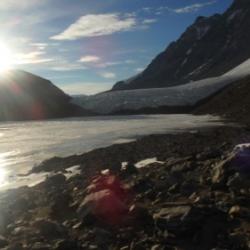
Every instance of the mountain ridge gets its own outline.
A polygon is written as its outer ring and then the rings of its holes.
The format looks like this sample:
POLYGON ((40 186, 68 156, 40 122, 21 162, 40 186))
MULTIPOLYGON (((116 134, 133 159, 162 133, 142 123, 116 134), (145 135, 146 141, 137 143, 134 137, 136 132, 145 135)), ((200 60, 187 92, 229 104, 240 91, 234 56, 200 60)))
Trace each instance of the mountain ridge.
POLYGON ((112 90, 124 90, 150 88, 157 88, 174 86, 211 77, 220 76, 246 60, 250 57, 250 48, 248 45, 250 42, 250 35, 249 31, 250 23, 250 0, 235 0, 231 6, 222 14, 216 14, 209 17, 198 17, 192 25, 188 27, 178 40, 171 43, 163 52, 158 55, 140 75, 128 83, 125 81, 120 81, 113 86, 112 90))

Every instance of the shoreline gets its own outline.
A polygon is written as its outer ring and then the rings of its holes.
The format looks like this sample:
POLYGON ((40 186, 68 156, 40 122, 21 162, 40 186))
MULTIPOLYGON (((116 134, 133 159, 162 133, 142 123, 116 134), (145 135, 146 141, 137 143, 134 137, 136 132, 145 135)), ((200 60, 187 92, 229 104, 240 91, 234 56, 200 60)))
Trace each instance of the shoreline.
MULTIPOLYGON (((57 173, 34 187, 22 187, 14 190, 10 190, 1 195, 1 212, 0 243, 8 249, 23 249, 27 250, 44 249, 125 249, 179 249, 184 250, 203 249, 207 250, 224 245, 224 249, 246 249, 250 235, 246 232, 240 233, 245 228, 250 226, 246 218, 250 212, 247 205, 248 192, 239 193, 236 197, 235 190, 239 187, 229 186, 223 182, 218 184, 213 182, 217 166, 225 162, 236 144, 250 142, 250 132, 241 127, 219 127, 175 134, 150 135, 140 138, 134 142, 120 144, 94 150, 78 156, 71 156, 63 159, 55 158, 48 160, 38 168, 32 170, 36 172, 54 169, 57 173), (123 220, 116 224, 111 224, 99 217, 94 213, 96 205, 102 198, 98 196, 98 191, 91 200, 90 186, 94 177, 98 176, 103 178, 104 174, 108 177, 115 176, 125 186, 130 198, 121 200, 123 209, 123 220), (155 156, 159 162, 152 162, 148 167, 120 169, 122 162, 135 163, 155 156), (65 169, 79 164, 80 172, 68 178, 64 177, 65 169), (101 174, 104 169, 109 169, 113 175, 106 173, 101 174)), ((120 206, 115 205, 111 208, 119 210, 120 206)))

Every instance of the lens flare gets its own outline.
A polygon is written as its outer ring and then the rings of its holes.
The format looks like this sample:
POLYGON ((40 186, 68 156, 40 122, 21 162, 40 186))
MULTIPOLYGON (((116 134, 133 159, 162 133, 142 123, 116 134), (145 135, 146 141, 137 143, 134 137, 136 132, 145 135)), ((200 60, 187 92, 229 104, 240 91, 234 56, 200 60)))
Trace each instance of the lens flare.
POLYGON ((5 44, 0 42, 0 73, 2 73, 10 69, 12 65, 12 54, 10 50, 5 44))

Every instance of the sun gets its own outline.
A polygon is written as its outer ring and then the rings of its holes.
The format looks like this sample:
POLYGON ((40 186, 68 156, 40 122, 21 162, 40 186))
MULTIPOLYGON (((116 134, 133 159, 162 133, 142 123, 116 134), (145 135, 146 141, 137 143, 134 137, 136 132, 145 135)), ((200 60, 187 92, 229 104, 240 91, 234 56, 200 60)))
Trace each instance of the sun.
POLYGON ((0 73, 2 73, 10 69, 12 65, 12 54, 10 49, 4 44, 0 42, 0 73))

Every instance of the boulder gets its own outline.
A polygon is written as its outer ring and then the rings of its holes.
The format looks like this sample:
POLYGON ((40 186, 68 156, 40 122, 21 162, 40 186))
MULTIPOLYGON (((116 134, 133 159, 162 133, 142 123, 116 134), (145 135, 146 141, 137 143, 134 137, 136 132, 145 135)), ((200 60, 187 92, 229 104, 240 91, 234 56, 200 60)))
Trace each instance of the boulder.
POLYGON ((0 236, 0 246, 1 250, 2 248, 7 246, 9 243, 6 239, 6 238, 1 235, 0 236))
POLYGON ((177 206, 172 206, 166 207, 159 210, 159 212, 155 213, 153 216, 157 227, 162 230, 167 230, 175 234, 185 234, 197 230, 197 225, 199 225, 203 219, 203 215, 200 210, 189 205, 177 206))
POLYGON ((62 237, 66 237, 67 235, 67 231, 65 227, 53 221, 48 220, 44 219, 37 219, 33 224, 32 226, 38 231, 38 233, 45 237, 49 239, 56 239, 62 237))

